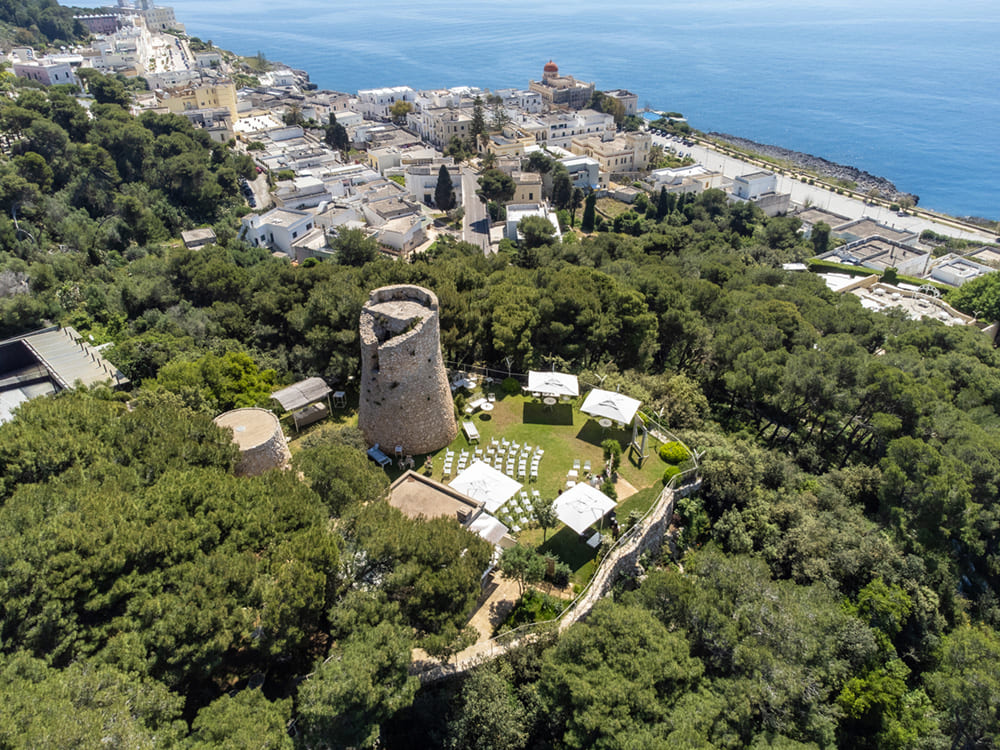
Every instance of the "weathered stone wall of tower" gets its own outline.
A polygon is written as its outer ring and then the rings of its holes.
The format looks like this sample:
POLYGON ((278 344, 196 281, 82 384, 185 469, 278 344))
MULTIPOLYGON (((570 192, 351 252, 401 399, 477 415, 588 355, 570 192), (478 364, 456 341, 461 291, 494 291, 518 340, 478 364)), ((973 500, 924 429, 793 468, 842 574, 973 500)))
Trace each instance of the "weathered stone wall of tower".
POLYGON ((406 454, 422 454, 437 450, 451 442, 458 432, 451 392, 441 354, 437 295, 424 288, 411 285, 396 285, 373 290, 360 315, 360 333, 362 354, 359 412, 359 426, 369 444, 378 443, 389 455, 400 444, 406 454))

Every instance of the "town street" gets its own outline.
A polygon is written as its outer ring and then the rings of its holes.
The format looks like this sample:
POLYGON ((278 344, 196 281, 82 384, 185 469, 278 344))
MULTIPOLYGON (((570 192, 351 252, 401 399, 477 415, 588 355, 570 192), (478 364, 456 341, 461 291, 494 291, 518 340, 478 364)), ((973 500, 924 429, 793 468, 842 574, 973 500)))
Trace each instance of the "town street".
MULTIPOLYGON (((807 184, 787 176, 777 174, 777 192, 791 193, 792 202, 803 206, 807 200, 815 207, 846 217, 849 221, 866 217, 898 229, 905 229, 918 234, 926 229, 962 239, 992 244, 993 236, 986 232, 971 231, 939 223, 923 217, 910 215, 902 216, 884 206, 867 204, 863 201, 844 195, 839 195, 820 186, 807 184)), ((708 169, 719 172, 730 178, 760 170, 760 166, 728 156, 698 143, 688 146, 677 140, 653 134, 654 144, 667 148, 675 148, 678 153, 688 155, 708 169)))
POLYGON ((463 240, 481 248, 486 256, 490 253, 490 226, 485 205, 476 194, 478 187, 478 173, 466 166, 462 166, 462 189, 464 213, 463 240))

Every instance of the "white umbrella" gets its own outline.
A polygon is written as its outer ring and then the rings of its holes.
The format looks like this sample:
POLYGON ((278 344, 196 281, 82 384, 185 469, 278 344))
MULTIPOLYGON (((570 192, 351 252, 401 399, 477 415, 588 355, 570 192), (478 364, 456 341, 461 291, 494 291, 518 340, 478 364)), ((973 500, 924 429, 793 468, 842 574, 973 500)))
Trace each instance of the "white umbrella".
POLYGON ((529 371, 527 391, 531 393, 538 393, 558 397, 568 396, 575 397, 579 395, 578 376, 564 373, 529 371))
POLYGON ((600 418, 607 418, 620 423, 630 424, 642 402, 619 393, 600 389, 592 389, 579 410, 592 416, 600 418))
POLYGON ((523 486, 520 483, 481 461, 475 461, 467 468, 456 476, 449 486, 454 489, 477 501, 484 502, 487 512, 494 513, 523 486))
POLYGON ((602 492, 586 483, 580 483, 570 488, 564 492, 555 500, 554 509, 559 520, 579 534, 583 534, 589 526, 597 522, 615 507, 616 503, 602 492))
POLYGON ((487 513, 481 513, 468 527, 470 531, 476 533, 491 544, 496 545, 509 530, 505 525, 495 518, 487 513))

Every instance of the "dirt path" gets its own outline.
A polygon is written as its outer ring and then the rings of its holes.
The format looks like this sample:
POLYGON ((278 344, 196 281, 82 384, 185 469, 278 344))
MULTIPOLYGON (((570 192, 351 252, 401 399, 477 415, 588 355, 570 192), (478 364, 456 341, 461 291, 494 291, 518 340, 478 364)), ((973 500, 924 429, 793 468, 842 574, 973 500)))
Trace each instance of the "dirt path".
POLYGON ((619 502, 637 493, 638 491, 636 487, 619 475, 615 485, 618 501, 619 502))

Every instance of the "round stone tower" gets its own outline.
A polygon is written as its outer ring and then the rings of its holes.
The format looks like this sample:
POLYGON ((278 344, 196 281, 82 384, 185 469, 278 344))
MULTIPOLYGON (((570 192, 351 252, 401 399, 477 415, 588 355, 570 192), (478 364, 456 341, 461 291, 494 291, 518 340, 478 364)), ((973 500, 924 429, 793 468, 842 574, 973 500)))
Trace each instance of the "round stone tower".
POLYGON ((272 412, 260 408, 252 407, 232 410, 219 415, 213 420, 219 427, 232 429, 234 441, 239 448, 241 456, 234 472, 237 476, 255 476, 272 469, 287 467, 291 459, 291 455, 278 419, 272 412))
POLYGON ((362 363, 358 424, 369 444, 378 443, 384 452, 391 456, 396 446, 402 446, 405 455, 422 454, 437 450, 451 442, 458 432, 452 398, 441 354, 437 296, 429 290, 413 285, 395 285, 373 290, 361 313, 360 324, 362 363))

